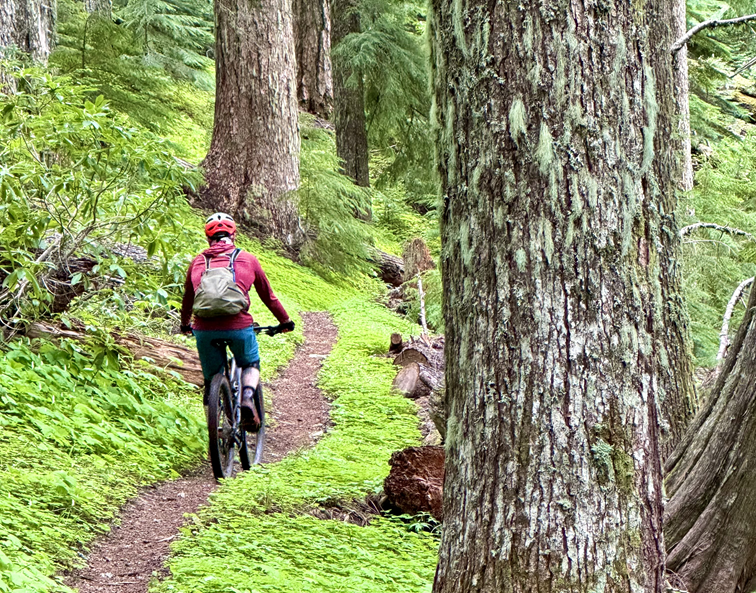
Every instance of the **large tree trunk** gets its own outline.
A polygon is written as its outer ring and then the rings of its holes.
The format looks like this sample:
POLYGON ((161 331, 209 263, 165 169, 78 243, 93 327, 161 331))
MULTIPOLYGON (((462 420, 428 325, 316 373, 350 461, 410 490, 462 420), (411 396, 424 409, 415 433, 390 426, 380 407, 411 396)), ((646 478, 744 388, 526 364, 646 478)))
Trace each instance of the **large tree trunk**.
POLYGON ((326 119, 330 117, 333 101, 333 85, 330 53, 331 41, 331 26, 329 0, 294 0, 294 34, 296 46, 297 74, 297 91, 300 108, 310 113, 326 119))
POLYGON ((5 56, 7 48, 14 47, 30 55, 34 60, 45 63, 54 46, 54 39, 56 20, 56 0, 1 0, 0 5, 0 57, 5 56))
POLYGON ((291 0, 215 0, 216 37, 216 96, 214 125, 211 146, 204 163, 206 185, 202 193, 203 202, 209 207, 227 212, 242 219, 266 235, 272 235, 290 247, 296 248, 303 239, 295 204, 285 195, 299 186, 299 144, 295 52, 292 23, 291 0))
POLYGON ((752 290, 745 316, 722 370, 705 406, 691 425, 687 434, 667 463, 666 489, 670 500, 667 506, 665 520, 665 537, 668 553, 668 568, 676 573, 690 593, 723 593, 750 592, 756 589, 756 473, 752 465, 756 459, 756 398, 754 392, 756 337, 756 290, 752 290))
MULTIPOLYGON (((349 81, 353 73, 344 63, 343 59, 335 58, 333 64, 334 108, 334 122, 336 133, 337 154, 343 162, 343 170, 345 174, 354 179, 358 186, 369 187, 368 149, 366 122, 364 107, 364 89, 362 79, 356 76, 356 81, 349 81)), ((331 42, 334 49, 348 34, 360 32, 360 19, 356 8, 357 2, 353 0, 332 0, 331 18, 332 26, 331 42)))
POLYGON ((434 592, 660 592, 665 589, 659 415, 669 408, 670 435, 680 434, 689 413, 690 365, 678 270, 679 246, 675 217, 675 187, 679 172, 669 139, 676 132, 670 3, 652 0, 629 3, 617 0, 496 3, 479 0, 432 0, 430 22, 439 168, 443 191, 442 226, 446 347, 447 455, 443 533, 434 592))

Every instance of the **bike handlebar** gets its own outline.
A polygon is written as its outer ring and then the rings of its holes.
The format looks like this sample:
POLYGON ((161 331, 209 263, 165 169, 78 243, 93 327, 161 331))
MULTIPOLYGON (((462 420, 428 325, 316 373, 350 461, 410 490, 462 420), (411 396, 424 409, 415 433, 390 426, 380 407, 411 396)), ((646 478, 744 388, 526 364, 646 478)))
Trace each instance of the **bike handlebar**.
POLYGON ((263 332, 270 336, 273 336, 279 333, 283 333, 280 325, 275 326, 252 326, 256 334, 263 332))

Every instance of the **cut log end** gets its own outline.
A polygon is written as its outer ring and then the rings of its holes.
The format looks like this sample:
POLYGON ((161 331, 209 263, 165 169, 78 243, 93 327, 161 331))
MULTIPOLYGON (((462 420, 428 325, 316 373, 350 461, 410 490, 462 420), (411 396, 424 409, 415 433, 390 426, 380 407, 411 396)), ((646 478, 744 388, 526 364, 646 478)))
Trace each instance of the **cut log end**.
POLYGON ((405 348, 394 360, 394 364, 400 366, 405 366, 412 363, 416 363, 426 365, 428 365, 428 358, 423 353, 416 349, 412 348, 405 348))

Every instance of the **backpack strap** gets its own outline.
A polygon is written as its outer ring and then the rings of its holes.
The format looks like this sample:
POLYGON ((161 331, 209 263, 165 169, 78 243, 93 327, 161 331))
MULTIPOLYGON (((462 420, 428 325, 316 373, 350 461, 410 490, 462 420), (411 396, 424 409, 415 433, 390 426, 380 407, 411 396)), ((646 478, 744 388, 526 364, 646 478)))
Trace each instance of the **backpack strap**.
POLYGON ((210 268, 210 257, 207 255, 203 255, 205 262, 205 272, 207 272, 210 268))
POLYGON ((231 269, 234 282, 236 282, 235 270, 234 266, 235 262, 242 249, 236 248, 229 257, 229 268, 231 269))

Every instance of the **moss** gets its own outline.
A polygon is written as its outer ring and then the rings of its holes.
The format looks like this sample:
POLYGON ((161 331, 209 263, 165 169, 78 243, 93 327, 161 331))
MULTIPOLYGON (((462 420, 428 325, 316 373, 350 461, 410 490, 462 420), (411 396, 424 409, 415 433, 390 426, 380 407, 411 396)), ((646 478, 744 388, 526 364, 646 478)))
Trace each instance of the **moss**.
POLYGON ((519 148, 520 147, 519 140, 520 137, 527 138, 527 116, 524 104, 521 97, 517 96, 513 101, 509 111, 509 129, 511 138, 519 148))
POLYGON ((526 253, 524 249, 520 248, 515 253, 515 262, 519 271, 523 272, 526 270, 527 262, 527 257, 526 253))
POLYGON ((452 9, 452 13, 454 36, 458 46, 466 58, 469 54, 465 33, 465 26, 463 12, 463 0, 453 0, 452 9))
POLYGON ((643 129, 643 158, 641 166, 641 173, 645 173, 652 164, 654 153, 654 138, 657 126, 657 117, 659 109, 656 98, 655 76, 650 65, 644 66, 644 90, 643 99, 647 120, 647 124, 643 129))
POLYGON ((634 466, 632 457, 619 447, 614 447, 611 456, 614 472, 615 481, 619 492, 627 496, 631 495, 634 490, 634 466))
POLYGON ((563 40, 559 36, 555 35, 556 57, 556 71, 553 82, 553 90, 555 94, 557 107, 561 107, 564 103, 566 95, 567 78, 566 80, 567 59, 565 52, 565 46, 563 40))
POLYGON ((534 155, 538 163, 540 172, 544 174, 548 171, 555 157, 553 144, 554 144, 552 135, 546 122, 542 122, 541 125, 538 144, 534 155))
POLYGON ((591 459, 595 468, 597 481, 602 486, 608 485, 613 479, 613 466, 612 457, 614 448, 601 438, 591 447, 591 459))

